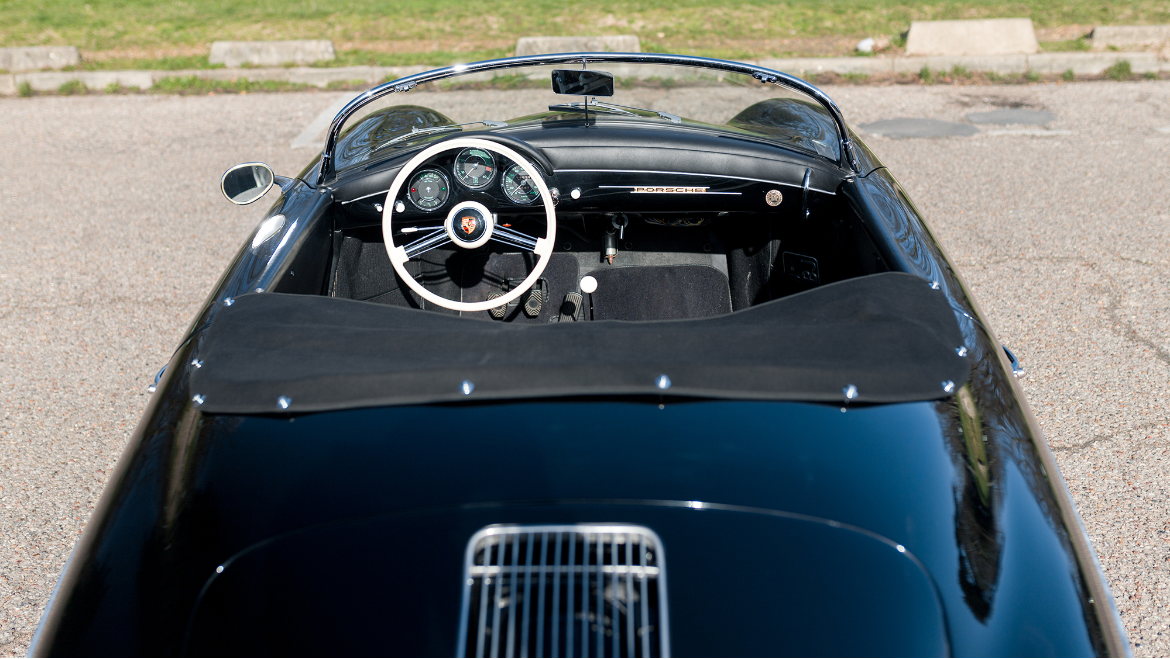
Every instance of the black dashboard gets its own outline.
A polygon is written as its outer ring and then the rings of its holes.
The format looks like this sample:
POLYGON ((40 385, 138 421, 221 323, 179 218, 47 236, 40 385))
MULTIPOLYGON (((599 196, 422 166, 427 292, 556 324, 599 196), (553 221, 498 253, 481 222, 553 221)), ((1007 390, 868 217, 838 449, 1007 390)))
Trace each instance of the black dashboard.
MULTIPOLYGON (((469 131, 427 142, 344 173, 332 186, 335 200, 343 209, 340 228, 369 226, 380 223, 388 189, 401 167, 424 147, 457 137, 475 137, 496 141, 515 149, 532 162, 553 194, 558 213, 638 212, 643 213, 718 213, 735 212, 802 213, 830 200, 847 174, 826 159, 765 142, 684 128, 612 126, 561 121, 492 131, 469 131)), ((536 186, 517 164, 498 154, 477 148, 451 149, 416 168, 396 201, 395 213, 406 221, 442 217, 458 201, 478 201, 501 215, 543 214, 536 186)))

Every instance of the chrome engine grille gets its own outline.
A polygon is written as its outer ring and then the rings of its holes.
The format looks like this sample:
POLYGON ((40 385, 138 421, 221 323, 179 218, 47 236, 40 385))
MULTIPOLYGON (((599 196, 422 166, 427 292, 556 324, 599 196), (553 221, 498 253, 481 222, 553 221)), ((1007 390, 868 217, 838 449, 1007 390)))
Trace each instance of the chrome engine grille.
POLYGON ((458 657, 669 657, 669 645, 664 555, 659 538, 646 527, 613 524, 557 526, 491 526, 480 530, 470 540, 466 552, 458 657))

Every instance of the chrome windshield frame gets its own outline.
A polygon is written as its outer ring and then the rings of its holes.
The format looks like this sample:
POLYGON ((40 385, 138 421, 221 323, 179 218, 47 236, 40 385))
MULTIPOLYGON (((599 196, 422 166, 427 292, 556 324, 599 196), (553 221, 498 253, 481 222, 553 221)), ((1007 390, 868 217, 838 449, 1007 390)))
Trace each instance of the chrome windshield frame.
POLYGON ((842 113, 829 96, 808 82, 791 75, 759 66, 731 61, 692 56, 646 53, 582 52, 514 57, 454 65, 408 76, 381 84, 361 94, 344 107, 332 121, 322 155, 317 184, 323 184, 333 173, 334 153, 341 130, 347 120, 367 104, 394 93, 404 93, 421 84, 470 73, 529 66, 561 65, 586 65, 596 63, 652 64, 694 67, 749 75, 763 83, 769 83, 797 91, 811 97, 823 106, 836 123, 841 150, 838 164, 860 175, 860 167, 842 113))

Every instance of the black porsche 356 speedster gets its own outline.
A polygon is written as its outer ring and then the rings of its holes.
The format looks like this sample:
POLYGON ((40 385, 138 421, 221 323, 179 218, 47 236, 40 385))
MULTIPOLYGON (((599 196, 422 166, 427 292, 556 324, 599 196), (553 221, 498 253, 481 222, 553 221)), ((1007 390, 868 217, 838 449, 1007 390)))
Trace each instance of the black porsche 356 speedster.
POLYGON ((670 55, 591 53, 513 58, 449 67, 388 82, 357 97, 333 120, 323 152, 294 179, 255 162, 230 169, 222 190, 234 203, 252 203, 275 185, 281 194, 228 268, 156 382, 157 388, 60 581, 34 642, 35 655, 432 655, 538 657, 707 655, 1125 655, 1129 645, 1077 512, 1016 380, 1020 364, 994 338, 952 265, 895 179, 853 132, 827 95, 801 79, 753 65, 670 55), (466 109, 474 124, 401 99, 421 92, 511 88, 530 114, 501 122, 466 109), (639 106, 637 92, 650 86, 696 107, 728 89, 752 101, 730 119, 702 121, 639 106))

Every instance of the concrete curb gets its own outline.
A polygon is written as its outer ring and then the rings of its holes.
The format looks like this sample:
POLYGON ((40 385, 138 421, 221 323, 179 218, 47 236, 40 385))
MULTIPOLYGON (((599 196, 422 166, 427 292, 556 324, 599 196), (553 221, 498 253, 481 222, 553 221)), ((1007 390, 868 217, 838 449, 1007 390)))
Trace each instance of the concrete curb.
MULTIPOLYGON (((1160 61, 1154 52, 1050 52, 1028 55, 910 57, 858 57, 765 59, 744 61, 799 76, 807 76, 825 73, 874 75, 879 74, 916 73, 926 66, 933 70, 951 70, 958 65, 972 71, 1016 74, 1032 71, 1054 74, 1070 70, 1079 75, 1098 75, 1121 60, 1130 61, 1133 73, 1170 72, 1170 62, 1160 61)), ((331 83, 350 82, 371 85, 436 68, 428 66, 381 67, 376 65, 332 68, 296 67, 235 69, 88 71, 44 71, 0 75, 0 95, 16 95, 21 85, 26 83, 35 91, 55 91, 64 83, 75 79, 90 89, 101 90, 113 83, 147 90, 164 78, 193 76, 211 80, 227 80, 274 81, 308 85, 323 88, 331 83)))
POLYGON ((208 60, 212 64, 223 64, 228 68, 239 68, 244 65, 261 66, 281 66, 287 64, 307 65, 320 61, 329 61, 336 58, 335 50, 331 40, 285 40, 281 41, 217 41, 212 43, 208 60))
POLYGON ((34 46, 30 47, 14 47, 0 48, 0 69, 16 72, 23 71, 33 71, 43 69, 59 69, 69 66, 78 66, 81 61, 79 50, 73 46, 34 46))

